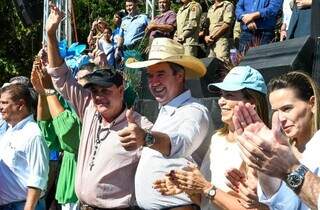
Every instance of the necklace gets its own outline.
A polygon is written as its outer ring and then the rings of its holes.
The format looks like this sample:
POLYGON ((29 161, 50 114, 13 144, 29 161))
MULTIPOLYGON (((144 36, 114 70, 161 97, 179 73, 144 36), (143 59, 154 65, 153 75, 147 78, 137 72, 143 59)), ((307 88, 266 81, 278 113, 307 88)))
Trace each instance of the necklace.
POLYGON ((103 141, 107 138, 110 133, 110 128, 114 125, 115 121, 112 122, 109 127, 105 128, 101 128, 102 121, 102 117, 100 115, 99 118, 99 124, 97 133, 96 138, 94 142, 94 149, 93 153, 92 158, 89 164, 90 168, 90 172, 95 164, 95 161, 96 155, 100 147, 102 141, 103 141))

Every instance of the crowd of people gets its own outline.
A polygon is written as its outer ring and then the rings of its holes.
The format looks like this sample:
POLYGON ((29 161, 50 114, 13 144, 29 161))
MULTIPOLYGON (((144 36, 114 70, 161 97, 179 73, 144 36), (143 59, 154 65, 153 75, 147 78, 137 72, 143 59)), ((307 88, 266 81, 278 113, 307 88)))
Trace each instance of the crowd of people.
POLYGON ((215 57, 226 63, 230 62, 230 49, 234 44, 234 26, 237 20, 241 29, 238 50, 243 53, 257 37, 262 45, 274 41, 276 23, 281 10, 285 17, 281 29, 280 39, 299 37, 306 33, 307 24, 301 24, 302 13, 308 16, 312 2, 308 0, 285 1, 277 0, 252 1, 240 0, 235 5, 229 1, 215 0, 209 9, 205 19, 206 24, 201 24, 202 8, 199 3, 189 0, 181 0, 182 5, 177 14, 171 10, 169 0, 158 0, 159 14, 150 22, 145 14, 139 14, 136 0, 126 0, 126 14, 118 11, 114 16, 114 31, 101 17, 93 22, 87 41, 91 51, 88 55, 91 61, 81 66, 76 76, 60 53, 56 32, 64 14, 53 4, 46 24, 47 43, 34 60, 30 78, 18 76, 3 84, 0 90, 0 210, 42 210, 46 209, 85 210, 119 209, 134 210, 255 209, 294 209, 301 210, 320 208, 320 161, 318 157, 320 118, 319 89, 316 82, 303 71, 294 71, 275 77, 267 84, 259 71, 249 66, 234 66, 220 83, 209 83, 208 90, 222 93, 218 101, 223 126, 217 130, 212 130, 212 119, 220 113, 210 113, 207 108, 191 95, 191 90, 185 87, 187 80, 203 77, 207 72, 207 68, 199 58, 199 43, 203 42, 206 46, 206 56, 215 57), (126 104, 125 91, 126 77, 121 69, 124 64, 129 69, 141 69, 146 72, 148 87, 155 100, 159 103, 159 113, 154 123, 126 104), (125 51, 139 48, 145 36, 149 37, 148 56, 146 60, 125 62, 125 51), (288 15, 283 8, 292 8, 292 18, 288 22, 288 15), (198 149, 206 145, 206 151, 198 149))
POLYGON ((122 11, 115 13, 113 23, 115 27, 112 33, 109 22, 109 24, 101 18, 93 22, 88 39, 88 44, 95 50, 91 56, 96 59, 95 63, 99 64, 103 63, 112 66, 123 63, 123 51, 137 49, 145 40, 149 40, 149 46, 153 39, 159 37, 165 37, 173 39, 182 44, 185 49, 185 54, 192 55, 196 57, 215 57, 228 64, 236 62, 230 58, 230 52, 237 52, 242 55, 251 47, 266 44, 280 40, 291 39, 308 35, 311 31, 311 0, 266 0, 252 3, 252 1, 240 0, 234 3, 224 0, 213 0, 210 6, 203 8, 198 2, 191 0, 181 0, 182 5, 176 14, 171 8, 171 0, 158 0, 158 7, 159 13, 151 22, 146 15, 139 12, 137 0, 130 0, 126 2, 126 12, 122 11), (102 53, 107 57, 100 58, 102 53))

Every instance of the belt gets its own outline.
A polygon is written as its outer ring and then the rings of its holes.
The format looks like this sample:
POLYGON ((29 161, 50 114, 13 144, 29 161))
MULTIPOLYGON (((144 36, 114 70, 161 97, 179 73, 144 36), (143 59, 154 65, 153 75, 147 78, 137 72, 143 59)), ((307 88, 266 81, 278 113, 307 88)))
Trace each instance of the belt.
POLYGON ((87 204, 85 204, 81 202, 80 203, 80 210, 130 210, 132 209, 128 207, 120 208, 104 208, 94 207, 87 204))

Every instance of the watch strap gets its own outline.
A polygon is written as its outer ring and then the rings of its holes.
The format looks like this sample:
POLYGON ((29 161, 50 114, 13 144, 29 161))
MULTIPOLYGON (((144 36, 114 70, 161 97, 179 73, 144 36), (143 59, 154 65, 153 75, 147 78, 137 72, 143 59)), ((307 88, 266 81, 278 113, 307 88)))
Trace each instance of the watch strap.
POLYGON ((306 174, 309 170, 305 165, 301 164, 296 169, 289 174, 287 176, 285 181, 288 186, 289 187, 294 191, 298 191, 301 187, 303 183, 304 179, 304 178, 306 174))

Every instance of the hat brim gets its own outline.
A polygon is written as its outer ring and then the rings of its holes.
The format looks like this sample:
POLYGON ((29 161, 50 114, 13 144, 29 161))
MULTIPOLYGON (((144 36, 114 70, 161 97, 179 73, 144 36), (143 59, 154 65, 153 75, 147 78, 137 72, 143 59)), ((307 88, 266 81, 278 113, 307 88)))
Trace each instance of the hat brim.
POLYGON ((106 87, 110 87, 114 85, 114 83, 105 81, 86 81, 86 83, 82 86, 85 88, 89 88, 93 86, 94 85, 106 87))
POLYGON ((216 91, 218 89, 226 91, 236 91, 244 89, 245 88, 236 84, 229 83, 225 83, 221 82, 222 83, 212 83, 208 85, 208 90, 212 92, 216 91))
POLYGON ((178 56, 175 56, 169 57, 165 59, 158 59, 143 61, 128 63, 126 63, 126 67, 136 69, 140 68, 144 68, 160 63, 168 62, 177 64, 183 66, 185 69, 186 78, 189 79, 193 79, 197 78, 202 77, 206 74, 207 70, 205 66, 201 60, 192 56, 182 55, 178 56))

